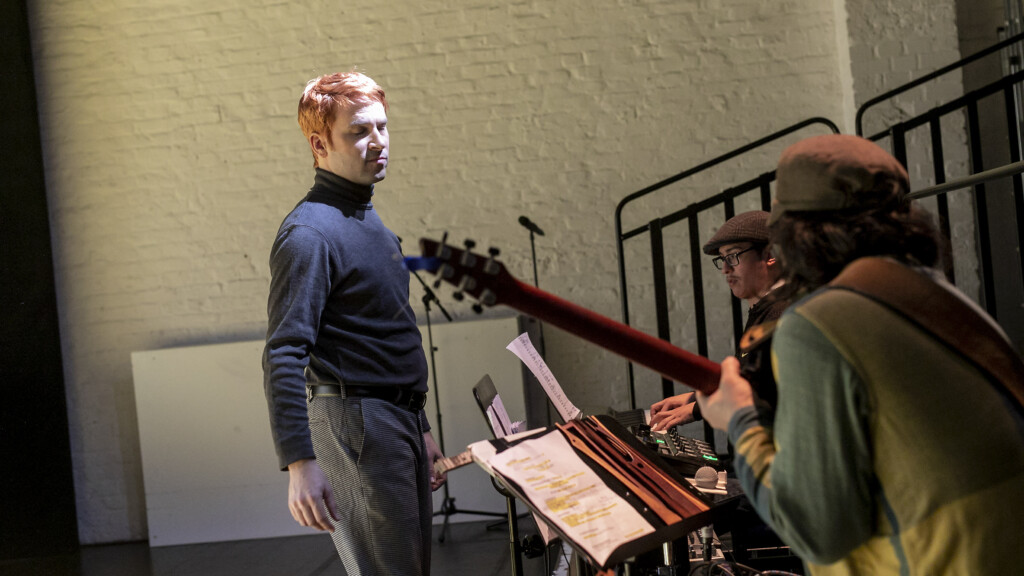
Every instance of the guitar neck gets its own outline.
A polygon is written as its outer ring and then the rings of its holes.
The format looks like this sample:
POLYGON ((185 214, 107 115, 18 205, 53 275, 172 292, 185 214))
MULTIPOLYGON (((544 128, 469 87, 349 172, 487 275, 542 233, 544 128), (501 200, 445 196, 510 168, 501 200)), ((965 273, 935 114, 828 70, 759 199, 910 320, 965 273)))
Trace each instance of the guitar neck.
POLYGON ((516 286, 505 294, 502 303, 542 321, 548 323, 657 372, 668 379, 687 385, 709 395, 717 389, 720 376, 720 366, 704 357, 688 352, 665 341, 593 312, 573 303, 511 278, 516 286))

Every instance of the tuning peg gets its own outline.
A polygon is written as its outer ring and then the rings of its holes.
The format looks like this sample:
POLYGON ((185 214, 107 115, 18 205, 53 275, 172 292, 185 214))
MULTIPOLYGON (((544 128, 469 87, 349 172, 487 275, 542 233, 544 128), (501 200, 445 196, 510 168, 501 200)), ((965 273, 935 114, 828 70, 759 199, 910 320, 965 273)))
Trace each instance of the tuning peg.
POLYGON ((483 306, 480 303, 476 303, 472 305, 472 309, 474 312, 478 314, 482 314, 483 310, 483 306))
POLYGON ((464 295, 461 291, 457 291, 452 293, 452 297, 457 301, 461 301, 464 299, 464 295))
POLYGON ((501 266, 496 263, 495 258, 499 255, 500 251, 497 247, 491 247, 487 249, 490 256, 484 264, 483 269, 484 272, 491 275, 498 275, 501 266))
POLYGON ((433 288, 435 289, 439 289, 442 283, 442 279, 438 279, 433 282, 433 288))
POLYGON ((464 242, 466 249, 463 253, 460 262, 463 267, 470 268, 474 267, 476 263, 476 257, 471 251, 476 245, 475 241, 467 238, 464 242))
POLYGON ((480 296, 480 301, 484 304, 488 306, 492 306, 496 304, 497 300, 497 296, 492 290, 488 289, 484 289, 480 296))
POLYGON ((466 291, 471 292, 476 289, 477 283, 475 279, 468 275, 462 277, 458 287, 461 291, 466 291))

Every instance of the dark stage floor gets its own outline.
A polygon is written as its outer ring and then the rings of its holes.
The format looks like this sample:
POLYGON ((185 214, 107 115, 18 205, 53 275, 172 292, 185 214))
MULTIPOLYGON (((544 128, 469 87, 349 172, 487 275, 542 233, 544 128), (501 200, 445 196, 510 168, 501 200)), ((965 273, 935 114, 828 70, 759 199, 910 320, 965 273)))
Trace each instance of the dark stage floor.
MULTIPOLYGON (((83 547, 77 557, 62 557, 0 563, 0 574, 11 576, 295 576, 345 575, 329 536, 320 533, 308 536, 151 548, 144 542, 113 545, 83 547)), ((509 534, 504 525, 488 529, 493 520, 452 524, 443 544, 437 541, 441 527, 436 525, 432 561, 432 575, 511 576, 509 534)), ((546 573, 542 557, 535 559, 523 558, 524 576, 538 576, 546 573)), ((519 525, 523 536, 530 535, 531 520, 522 520, 519 525)))
MULTIPOLYGON (((0 575, 11 576, 345 576, 329 535, 315 533, 304 536, 150 548, 146 542, 82 547, 77 555, 14 561, 0 561, 0 575)), ((444 543, 439 543, 440 526, 434 526, 432 557, 432 576, 512 576, 508 525, 487 520, 451 524, 444 543)), ((521 558, 524 576, 571 576, 575 571, 569 568, 572 562, 556 544, 549 548, 549 557, 521 558)), ((773 552, 758 559, 743 562, 760 570, 783 570, 798 574, 803 573, 796 557, 779 557, 773 552)), ((533 520, 524 515, 519 522, 520 540, 537 533, 533 520)), ((726 550, 732 549, 728 535, 721 541, 726 550)), ((650 552, 660 562, 660 549, 650 552)))

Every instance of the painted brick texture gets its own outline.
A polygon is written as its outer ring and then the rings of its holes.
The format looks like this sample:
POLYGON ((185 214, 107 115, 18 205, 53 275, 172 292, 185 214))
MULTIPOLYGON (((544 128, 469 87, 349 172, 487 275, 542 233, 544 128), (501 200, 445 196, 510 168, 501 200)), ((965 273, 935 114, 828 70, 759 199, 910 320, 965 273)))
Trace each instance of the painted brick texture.
MULTIPOLYGON (((856 104, 860 106, 872 98, 961 59, 956 21, 956 2, 952 0, 929 2, 921 0, 848 0, 851 60, 856 104)), ((962 74, 958 70, 867 109, 863 118, 864 135, 870 136, 886 129, 890 124, 912 118, 936 106, 953 100, 964 94, 962 74)), ((980 286, 971 192, 965 190, 948 195, 953 253, 957 286, 977 300, 980 286)), ((942 118, 943 163, 947 181, 970 174, 966 132, 966 119, 962 113, 955 113, 942 118)), ((913 190, 935 184, 935 169, 931 154, 930 134, 926 125, 907 134, 908 170, 913 190)), ((929 198, 922 203, 935 213, 935 200, 929 198)), ((880 142, 888 147, 889 139, 880 142)))

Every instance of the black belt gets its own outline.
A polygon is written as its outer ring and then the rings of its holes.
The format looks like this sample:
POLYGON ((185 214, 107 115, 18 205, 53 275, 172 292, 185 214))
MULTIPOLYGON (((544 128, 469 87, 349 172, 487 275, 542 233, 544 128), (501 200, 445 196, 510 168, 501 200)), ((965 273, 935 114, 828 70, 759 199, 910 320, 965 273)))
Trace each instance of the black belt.
POLYGON ((307 388, 309 397, 324 396, 367 397, 385 400, 414 412, 422 409, 426 402, 426 393, 413 391, 407 388, 401 388, 394 386, 376 386, 370 387, 364 386, 344 385, 344 392, 341 385, 314 385, 307 388))

